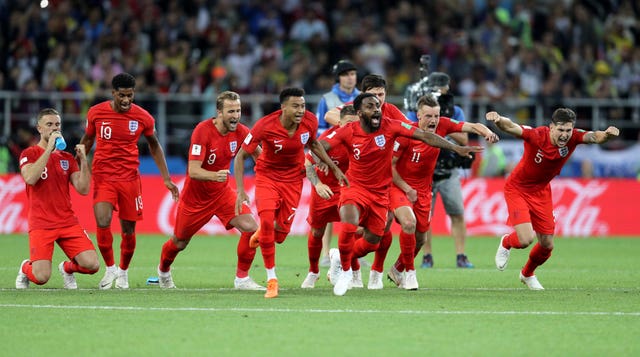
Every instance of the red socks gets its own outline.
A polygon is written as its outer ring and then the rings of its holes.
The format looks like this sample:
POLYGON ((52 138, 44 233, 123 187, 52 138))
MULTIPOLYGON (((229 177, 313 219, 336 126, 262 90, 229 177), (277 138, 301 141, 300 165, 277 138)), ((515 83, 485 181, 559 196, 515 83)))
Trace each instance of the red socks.
POLYGON ((308 236, 308 246, 309 268, 309 272, 317 274, 319 273, 319 260, 321 255, 322 249, 322 236, 317 238, 313 236, 313 232, 309 231, 308 236))
POLYGON ((171 238, 164 243, 162 247, 159 268, 160 272, 170 272, 170 267, 173 262, 180 251, 171 238))
MULTIPOLYGON (((409 234, 401 231, 399 238, 400 250, 400 260, 403 266, 403 270, 399 270, 397 271, 411 270, 415 270, 414 261, 415 257, 416 241, 415 234, 409 234)), ((396 269, 399 267, 396 265, 396 269)))
POLYGON ((515 231, 513 231, 506 237, 502 241, 502 246, 507 249, 515 248, 516 249, 520 249, 521 245, 518 239, 517 235, 515 231))
POLYGON ((95 273, 99 270, 98 269, 94 270, 90 270, 81 266, 74 261, 65 261, 63 265, 65 272, 69 273, 69 274, 77 272, 83 274, 88 274, 90 275, 95 273))
POLYGON ((113 236, 110 227, 103 228, 97 227, 96 237, 98 246, 106 266, 111 266, 115 265, 113 250, 112 243, 113 245, 113 236))
POLYGON ((375 251, 374 258, 371 269, 381 272, 384 270, 384 262, 386 258, 389 249, 392 241, 392 235, 391 231, 387 231, 382 236, 378 247, 375 251))
POLYGON ((247 277, 256 253, 256 248, 249 248, 249 242, 251 235, 252 237, 253 232, 243 232, 240 237, 237 248, 237 253, 238 259, 236 273, 237 278, 243 278, 247 277))
POLYGON ((541 265, 548 260, 552 253, 552 249, 545 248, 538 243, 536 243, 530 251, 529 258, 524 267, 521 273, 526 277, 533 276, 536 268, 541 265))
POLYGON ((352 224, 346 223, 342 223, 342 229, 339 234, 338 241, 338 246, 340 253, 341 264, 344 271, 351 269, 351 260, 354 250, 354 245, 355 233, 357 229, 357 226, 352 224))
POLYGON ((22 272, 28 277, 29 281, 30 281, 38 285, 42 285, 46 283, 47 282, 41 282, 37 279, 33 273, 32 264, 31 260, 22 266, 22 272))
POLYGON ((122 233, 122 240, 120 246, 120 268, 123 270, 127 270, 133 257, 136 245, 136 237, 135 233, 129 234, 122 233))
POLYGON ((276 243, 281 244, 284 242, 287 237, 288 233, 289 232, 284 232, 275 230, 274 233, 274 239, 276 243))
POLYGON ((274 230, 275 210, 266 210, 260 213, 260 237, 259 242, 265 269, 271 269, 275 267, 275 232, 274 230))

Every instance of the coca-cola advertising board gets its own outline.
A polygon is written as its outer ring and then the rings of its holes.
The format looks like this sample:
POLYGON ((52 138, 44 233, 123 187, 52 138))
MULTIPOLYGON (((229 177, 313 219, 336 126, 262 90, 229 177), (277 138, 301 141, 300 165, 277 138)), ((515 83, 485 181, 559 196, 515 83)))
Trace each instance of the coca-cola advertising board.
MULTIPOLYGON (((556 223, 556 235, 585 237, 596 236, 640 236, 640 220, 637 215, 640 208, 640 182, 632 179, 571 179, 559 178, 552 181, 552 185, 556 223)), ((466 224, 469 236, 489 235, 496 236, 512 230, 506 225, 507 211, 503 193, 504 179, 471 178, 462 180, 466 224)), ((142 233, 155 233, 170 234, 174 228, 176 204, 171 200, 171 196, 159 176, 142 176, 144 219, 137 224, 137 232, 142 233)), ((28 211, 25 184, 19 175, 0 175, 0 233, 23 233, 28 231, 27 218, 28 211)), ((91 195, 81 196, 72 190, 73 207, 82 225, 90 232, 95 232, 91 195)), ((303 193, 292 228, 291 234, 302 235, 309 231, 306 221, 311 185, 305 180, 303 193)), ((450 231, 449 221, 438 199, 432 220, 433 233, 437 235, 447 235, 450 231)), ((230 234, 214 217, 199 233, 210 235, 230 234)), ((254 177, 245 177, 245 187, 250 197, 254 194, 254 177)), ((119 230, 115 213, 112 225, 115 232, 119 230)), ((185 178, 175 176, 181 188, 185 178)), ((398 232, 398 225, 394 224, 394 231, 398 232)), ((256 213, 253 201, 252 208, 256 213)))

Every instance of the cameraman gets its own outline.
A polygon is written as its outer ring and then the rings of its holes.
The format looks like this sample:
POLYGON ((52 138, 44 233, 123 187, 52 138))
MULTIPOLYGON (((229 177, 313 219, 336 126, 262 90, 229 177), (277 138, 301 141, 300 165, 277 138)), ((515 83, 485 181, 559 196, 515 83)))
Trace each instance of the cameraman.
MULTIPOLYGON (((468 259, 465 253, 466 226, 464 220, 464 209, 459 172, 459 168, 470 167, 471 161, 459 161, 455 154, 447 150, 441 150, 433 177, 432 194, 432 213, 434 209, 438 193, 440 193, 445 210, 451 221, 451 230, 454 240, 457 255, 456 260, 457 268, 473 268, 474 266, 468 259)), ((441 107, 441 116, 447 117, 464 123, 465 117, 463 109, 453 103, 453 96, 449 92, 450 77, 446 74, 441 72, 432 72, 423 84, 425 88, 417 89, 435 94, 441 107)), ((427 232, 427 236, 423 248, 423 254, 422 268, 429 268, 433 266, 432 247, 431 240, 432 236, 431 229, 427 232)), ((468 134, 463 132, 449 134, 446 138, 459 145, 468 145, 468 134)), ((415 121, 417 117, 415 112, 409 110, 407 117, 415 121)))

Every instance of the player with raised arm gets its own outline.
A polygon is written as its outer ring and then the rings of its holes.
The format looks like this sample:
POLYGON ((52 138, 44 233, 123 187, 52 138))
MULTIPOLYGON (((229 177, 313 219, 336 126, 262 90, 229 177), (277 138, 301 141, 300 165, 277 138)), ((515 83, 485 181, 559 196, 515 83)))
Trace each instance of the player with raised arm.
MULTIPOLYGON (((393 175, 393 182, 390 193, 391 209, 402 229, 399 236, 400 250, 400 255, 389 271, 387 276, 399 287, 409 290, 417 290, 419 286, 414 265, 414 258, 419 252, 427 237, 430 225, 433 175, 440 149, 426 144, 418 140, 401 137, 396 140, 392 165, 393 175)), ((415 125, 421 129, 444 137, 452 133, 474 133, 485 138, 489 142, 498 142, 498 136, 481 123, 460 122, 440 115, 440 105, 433 94, 426 94, 417 100, 417 115, 418 121, 415 125)))
POLYGON ((331 160, 324 149, 316 139, 318 122, 314 114, 306 110, 304 90, 300 88, 285 88, 280 94, 281 109, 261 118, 253 127, 243 143, 234 161, 234 174, 237 188, 236 213, 240 212, 244 204, 250 202, 244 187, 244 159, 255 153, 259 145, 263 149, 256 161, 255 170, 255 198, 261 225, 252 238, 252 245, 259 244, 267 274, 267 290, 264 298, 274 298, 278 296, 278 281, 275 270, 275 243, 283 243, 289 233, 301 195, 305 173, 304 162, 304 148, 308 147, 316 156, 326 163, 339 181, 346 181, 345 177, 341 170, 331 160))
POLYGON ((337 145, 345 145, 349 154, 349 169, 346 173, 350 183, 350 187, 343 187, 340 200, 340 213, 342 228, 339 237, 339 254, 332 253, 331 272, 339 274, 334 287, 334 295, 343 296, 350 287, 353 276, 351 265, 352 258, 357 258, 376 250, 387 225, 387 215, 389 211, 389 188, 392 181, 391 167, 394 142, 397 137, 404 136, 420 140, 430 145, 449 149, 464 157, 473 152, 483 151, 482 147, 463 147, 452 144, 438 135, 424 131, 412 125, 382 116, 380 100, 373 93, 361 93, 354 101, 353 105, 359 117, 359 121, 350 123, 336 131, 336 135, 321 141, 326 150, 337 145), (354 242, 355 233, 359 225, 364 228, 364 236, 354 242))
POLYGON ((521 282, 532 290, 544 290, 534 273, 537 267, 545 263, 550 257, 554 247, 553 242, 555 227, 555 221, 550 181, 560 173, 562 168, 579 144, 601 144, 619 135, 619 129, 611 125, 604 131, 586 131, 575 128, 576 114, 572 109, 560 108, 553 112, 550 125, 535 128, 516 124, 509 119, 493 111, 486 113, 486 119, 496 125, 499 129, 524 141, 524 154, 507 179, 504 189, 504 193, 509 215, 507 223, 514 227, 514 231, 502 236, 495 258, 496 268, 501 271, 505 270, 510 256, 511 249, 524 249, 538 239, 529 254, 529 258, 519 274, 521 282))
MULTIPOLYGON (((230 164, 250 130, 239 122, 241 115, 241 104, 240 97, 236 92, 226 91, 219 94, 216 100, 216 105, 218 116, 199 123, 192 133, 189 154, 188 173, 177 209, 174 233, 162 246, 158 271, 160 288, 175 288, 170 269, 171 265, 180 251, 185 249, 194 235, 215 215, 227 229, 237 228, 241 233, 237 249, 238 260, 234 288, 242 290, 265 290, 265 288, 254 282, 248 274, 256 252, 255 248, 249 247, 249 239, 258 227, 248 206, 244 205, 239 215, 235 214, 236 193, 229 184, 230 164)), ((256 156, 261 152, 257 149, 256 156)))
POLYGON ((81 142, 89 151, 96 142, 96 147, 92 162, 94 214, 97 226, 97 242, 106 266, 105 274, 99 284, 99 289, 110 289, 115 281, 116 288, 129 289, 128 269, 136 248, 136 222, 143 219, 143 208, 142 191, 139 167, 138 139, 143 135, 148 143, 150 152, 173 199, 177 202, 179 194, 177 186, 171 181, 164 154, 155 131, 155 120, 145 109, 133 103, 136 83, 135 78, 127 73, 120 73, 112 78, 112 100, 104 101, 93 106, 88 110, 86 130, 81 142), (121 229, 120 262, 116 268, 113 250, 113 237, 111 225, 113 211, 118 211, 121 229))

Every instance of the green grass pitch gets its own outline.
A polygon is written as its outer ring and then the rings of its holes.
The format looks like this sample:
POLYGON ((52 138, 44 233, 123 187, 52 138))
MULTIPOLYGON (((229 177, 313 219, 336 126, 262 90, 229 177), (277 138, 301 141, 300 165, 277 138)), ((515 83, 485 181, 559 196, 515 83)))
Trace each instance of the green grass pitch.
MULTIPOLYGON (((638 270, 640 239, 620 238, 557 238, 552 258, 536 272, 546 291, 529 291, 518 281, 518 272, 526 260, 529 250, 513 250, 508 268, 503 272, 496 271, 493 261, 498 241, 497 237, 472 237, 467 240, 467 253, 475 269, 456 269, 453 239, 441 237, 434 239, 434 269, 418 269, 419 291, 403 291, 386 280, 384 290, 352 289, 343 297, 333 296, 330 284, 323 278, 327 268, 320 269, 322 277, 314 290, 299 289, 307 271, 306 237, 292 236, 276 248, 276 264, 281 290, 278 299, 264 299, 263 293, 232 290, 235 271, 235 237, 195 237, 187 249, 177 256, 172 272, 178 289, 169 291, 146 285, 146 278, 154 276, 164 236, 139 235, 137 249, 129 273, 131 289, 103 291, 96 289, 104 268, 94 276, 77 275, 79 291, 64 291, 56 266, 64 257, 56 246, 52 279, 45 285, 18 292, 14 283, 19 264, 28 255, 27 235, 0 235, 0 355, 7 356, 434 356, 462 355, 486 356, 640 356, 640 274, 638 270)), ((250 275, 259 283, 264 284, 266 276, 259 251, 250 275)), ((387 269, 398 255, 398 243, 395 237, 386 264, 387 269)), ((364 284, 368 279, 368 268, 363 267, 364 284)))

